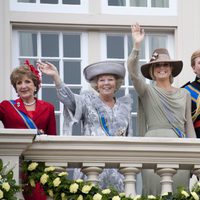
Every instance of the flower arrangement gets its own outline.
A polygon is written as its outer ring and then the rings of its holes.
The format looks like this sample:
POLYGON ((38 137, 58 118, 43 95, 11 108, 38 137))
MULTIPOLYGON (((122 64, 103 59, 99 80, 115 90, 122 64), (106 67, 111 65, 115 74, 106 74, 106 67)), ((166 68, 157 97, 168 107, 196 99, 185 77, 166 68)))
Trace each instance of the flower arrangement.
POLYGON ((16 193, 21 190, 20 189, 19 185, 17 185, 15 180, 13 178, 13 170, 8 168, 9 164, 9 163, 4 166, 3 163, 2 159, 0 159, 0 199, 9 200, 17 200, 17 197, 15 197, 16 193))
POLYGON ((28 161, 29 162, 24 162, 23 166, 23 170, 27 175, 27 180, 29 184, 34 188, 38 181, 42 186, 46 194, 54 200, 200 200, 200 183, 197 183, 194 187, 191 193, 186 192, 183 188, 179 188, 175 194, 169 193, 164 194, 159 196, 155 196, 151 195, 145 196, 138 195, 131 197, 126 197, 124 193, 118 193, 115 189, 111 188, 103 189, 103 190, 89 182, 86 182, 81 179, 71 180, 67 178, 68 174, 64 171, 62 172, 58 172, 55 167, 46 167, 44 163, 39 163, 28 161))

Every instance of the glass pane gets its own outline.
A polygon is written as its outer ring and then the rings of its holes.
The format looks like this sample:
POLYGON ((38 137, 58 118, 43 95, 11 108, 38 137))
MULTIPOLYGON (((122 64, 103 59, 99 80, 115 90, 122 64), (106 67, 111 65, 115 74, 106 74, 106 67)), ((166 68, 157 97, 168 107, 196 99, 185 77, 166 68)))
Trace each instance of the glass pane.
POLYGON ((63 51, 64 57, 78 57, 82 56, 80 54, 80 35, 64 35, 63 38, 63 45, 64 53, 63 51))
MULTIPOLYGON (((54 84, 54 83, 51 77, 43 73, 42 74, 42 83, 45 84, 54 84)), ((45 60, 46 61, 50 62, 51 63, 56 66, 56 67, 59 73, 59 61, 45 60)))
MULTIPOLYGON (((133 136, 139 136, 139 133, 137 133, 137 120, 136 116, 132 116, 132 126, 133 132, 133 136)), ((130 135, 131 135, 131 134, 130 133, 130 135)))
POLYGON ((129 89, 129 93, 133 102, 132 104, 132 108, 131 112, 137 112, 138 97, 137 93, 135 89, 129 89))
POLYGON ((126 0, 108 0, 108 6, 126 6, 126 0))
POLYGON ((151 0, 151 6, 154 7, 168 8, 169 8, 169 0, 151 0))
POLYGON ((60 115, 58 114, 55 115, 56 119, 56 129, 57 135, 60 135, 60 115))
POLYGON ((42 54, 43 57, 58 57, 59 53, 58 40, 58 35, 56 34, 42 34, 41 37, 42 54))
POLYGON ((72 135, 82 135, 81 132, 81 126, 82 122, 80 120, 79 122, 74 124, 73 127, 72 131, 72 135))
POLYGON ((149 48, 150 46, 149 51, 149 56, 151 57, 153 51, 158 48, 166 48, 167 44, 166 45, 167 41, 167 36, 155 35, 150 35, 149 38, 149 48))
POLYGON ((18 2, 29 3, 36 3, 36 0, 18 0, 18 2))
POLYGON ((19 46, 20 56, 37 56, 37 35, 36 33, 24 32, 19 32, 19 46))
POLYGON ((80 94, 81 88, 70 88, 73 93, 76 94, 80 94))
POLYGON ((55 88, 42 88, 42 99, 45 101, 52 103, 54 106, 56 111, 59 111, 60 109, 59 101, 57 97, 57 93, 55 88))
POLYGON ((124 58, 124 37, 122 36, 107 36, 107 58, 124 58))
POLYGON ((76 5, 80 5, 80 0, 63 0, 63 2, 62 0, 63 4, 69 4, 76 5))
POLYGON ((81 84, 81 70, 80 61, 76 62, 78 61, 65 61, 64 64, 64 82, 68 84, 81 84))
POLYGON ((121 97, 125 95, 125 90, 126 89, 123 88, 119 89, 115 94, 116 99, 117 98, 121 97))
POLYGON ((41 5, 42 3, 45 4, 58 4, 58 0, 40 0, 41 5))
POLYGON ((130 6, 137 7, 147 7, 147 0, 130 0, 130 6))

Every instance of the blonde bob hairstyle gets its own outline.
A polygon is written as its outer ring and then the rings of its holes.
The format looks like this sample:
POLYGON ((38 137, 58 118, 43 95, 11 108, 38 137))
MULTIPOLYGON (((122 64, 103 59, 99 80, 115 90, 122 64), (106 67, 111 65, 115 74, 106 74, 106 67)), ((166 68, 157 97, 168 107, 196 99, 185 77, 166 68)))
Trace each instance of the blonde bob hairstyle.
MULTIPOLYGON (((154 74, 154 72, 155 64, 152 64, 149 69, 149 73, 153 81, 154 80, 155 81, 156 80, 154 74)), ((174 77, 172 76, 172 72, 169 78, 170 83, 172 84, 174 80, 174 77)), ((170 64, 170 66, 173 72, 173 65, 170 64)))
MULTIPOLYGON (((116 85, 115 92, 119 90, 119 89, 123 83, 123 81, 124 79, 118 76, 113 74, 108 74, 114 77, 116 81, 116 85)), ((91 87, 97 91, 98 92, 97 82, 99 78, 100 77, 106 74, 102 74, 100 75, 99 75, 93 78, 90 82, 91 87)))

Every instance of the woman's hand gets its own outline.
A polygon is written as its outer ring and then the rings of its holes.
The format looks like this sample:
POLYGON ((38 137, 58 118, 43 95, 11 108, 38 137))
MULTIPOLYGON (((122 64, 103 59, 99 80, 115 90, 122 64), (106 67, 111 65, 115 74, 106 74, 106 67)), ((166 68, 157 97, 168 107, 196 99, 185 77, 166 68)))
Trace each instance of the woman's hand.
POLYGON ((38 60, 37 65, 41 72, 45 74, 53 77, 55 74, 58 74, 57 68, 51 63, 49 62, 43 62, 39 61, 38 60))
POLYGON ((41 72, 52 77, 56 85, 59 85, 61 82, 61 80, 59 76, 57 68, 51 63, 46 61, 44 62, 38 61, 37 64, 37 66, 41 72))
POLYGON ((131 26, 132 36, 134 43, 136 49, 139 49, 142 41, 143 41, 145 34, 144 29, 140 27, 141 26, 137 23, 131 26))

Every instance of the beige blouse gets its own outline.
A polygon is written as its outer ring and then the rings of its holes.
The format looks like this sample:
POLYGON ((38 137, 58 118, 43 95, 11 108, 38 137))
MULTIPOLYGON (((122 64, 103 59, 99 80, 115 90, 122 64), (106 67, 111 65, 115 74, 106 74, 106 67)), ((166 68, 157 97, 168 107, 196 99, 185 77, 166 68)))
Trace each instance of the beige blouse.
POLYGON ((189 93, 183 88, 179 88, 174 92, 168 92, 163 89, 158 87, 154 84, 150 85, 145 82, 138 68, 139 52, 138 50, 133 50, 130 55, 128 59, 128 69, 136 91, 137 91, 139 98, 138 117, 139 135, 141 136, 166 137, 179 137, 174 128, 178 128, 187 137, 196 137, 194 130, 192 121, 191 116, 191 98, 189 93))

